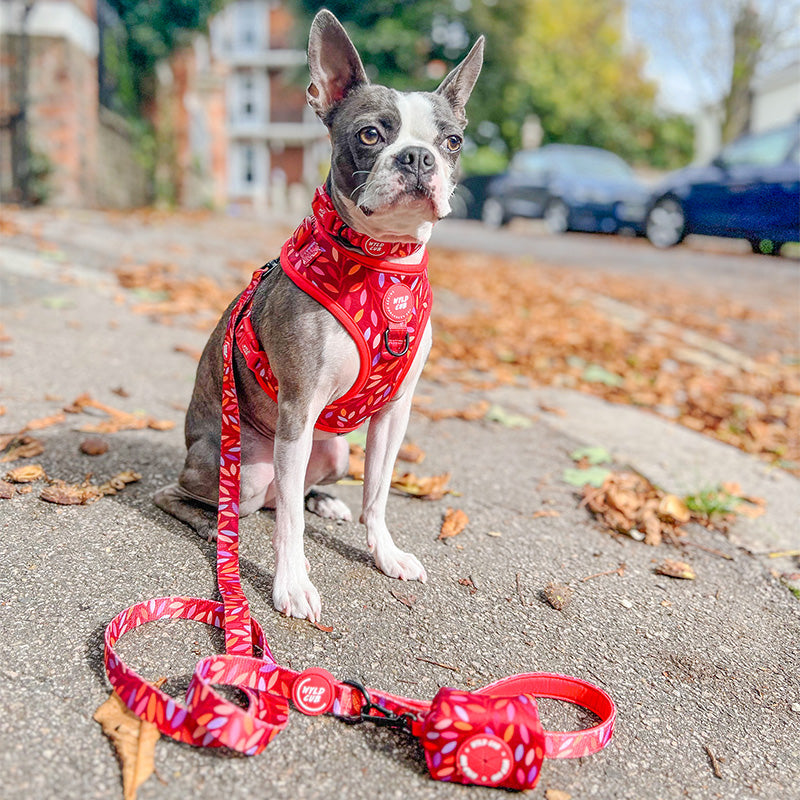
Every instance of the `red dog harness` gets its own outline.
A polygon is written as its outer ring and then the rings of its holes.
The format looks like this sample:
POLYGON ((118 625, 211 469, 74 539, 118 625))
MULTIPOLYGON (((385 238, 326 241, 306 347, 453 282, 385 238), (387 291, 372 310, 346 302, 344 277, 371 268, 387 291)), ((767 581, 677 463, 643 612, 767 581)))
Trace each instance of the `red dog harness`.
MULTIPOLYGON (((358 349, 360 360, 360 372, 352 387, 342 396, 323 410, 316 424, 317 429, 340 434, 355 430, 392 398, 412 364, 430 315, 432 294, 427 275, 427 254, 421 245, 391 244, 366 237, 345 226, 324 189, 319 187, 312 203, 313 215, 305 219, 283 246, 280 258, 281 268, 297 286, 324 306, 349 332, 358 349), (411 255, 420 250, 421 258, 417 265, 398 265, 395 259, 411 255)), ((236 328, 236 342, 258 382, 271 398, 278 401, 278 382, 266 355, 261 349, 250 319, 250 307, 248 303, 236 328)), ((252 279, 256 285, 265 273, 258 270, 252 279)))
POLYGON ((353 681, 338 681, 325 670, 313 668, 300 673, 278 665, 257 622, 250 617, 248 603, 241 586, 238 553, 240 420, 232 360, 235 331, 242 311, 249 302, 258 283, 253 283, 241 296, 232 313, 223 344, 223 378, 217 554, 217 579, 222 602, 188 597, 166 597, 137 603, 115 617, 105 631, 105 661, 107 674, 115 692, 136 715, 156 725, 163 734, 189 744, 212 747, 225 746, 250 756, 259 753, 288 722, 290 699, 295 708, 308 715, 330 713, 349 722, 368 722, 399 728, 421 739, 431 775, 437 780, 524 789, 535 787, 544 758, 579 758, 602 749, 611 737, 617 711, 606 692, 580 679, 545 673, 522 674, 503 679, 474 692, 442 688, 431 703, 367 689, 353 681), (183 704, 165 693, 122 662, 114 649, 119 637, 149 621, 169 618, 196 620, 224 629, 226 653, 203 658, 197 665, 183 704), (543 731, 538 715, 535 697, 553 698, 583 706, 601 719, 590 729, 565 733, 543 731), (250 701, 246 709, 224 698, 214 687, 224 685, 241 688, 250 701))

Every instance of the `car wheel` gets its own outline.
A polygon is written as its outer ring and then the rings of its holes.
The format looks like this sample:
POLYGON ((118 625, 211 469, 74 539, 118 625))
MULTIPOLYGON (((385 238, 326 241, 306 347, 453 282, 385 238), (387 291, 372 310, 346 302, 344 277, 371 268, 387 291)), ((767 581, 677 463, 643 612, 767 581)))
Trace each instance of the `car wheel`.
POLYGON ((561 234, 569 231, 569 208, 563 201, 555 199, 550 201, 546 207, 544 213, 544 219, 549 231, 555 234, 561 234))
POLYGON ((499 199, 493 198, 487 198, 483 205, 481 216, 483 222, 488 226, 494 228, 499 228, 507 223, 509 220, 504 207, 499 199))
POLYGON ((666 248, 676 245, 682 241, 686 234, 686 220, 684 211, 680 203, 672 198, 661 198, 654 205, 646 218, 646 236, 655 247, 666 248))

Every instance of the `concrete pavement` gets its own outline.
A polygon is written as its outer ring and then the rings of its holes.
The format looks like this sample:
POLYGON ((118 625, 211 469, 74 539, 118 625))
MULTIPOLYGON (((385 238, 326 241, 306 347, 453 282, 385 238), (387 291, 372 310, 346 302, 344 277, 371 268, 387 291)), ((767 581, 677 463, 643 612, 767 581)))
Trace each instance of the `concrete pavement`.
MULTIPOLYGON (((306 549, 330 634, 271 610, 273 515, 263 511, 242 524, 243 583, 276 657, 296 668, 315 666, 400 694, 430 698, 441 685, 474 688, 518 671, 555 671, 586 678, 604 687, 618 704, 618 732, 605 752, 579 761, 547 761, 533 798, 557 788, 576 798, 800 798, 800 602, 770 574, 769 563, 749 553, 796 546, 800 481, 719 443, 638 411, 565 391, 508 389, 458 399, 458 405, 486 397, 510 410, 533 414, 532 427, 517 430, 484 421, 412 419, 409 437, 428 453, 418 473, 452 472, 451 486, 460 494, 433 503, 392 495, 388 518, 399 544, 417 553, 429 572, 428 584, 399 584, 373 569, 360 524, 332 524, 307 515, 306 549), (614 539, 599 529, 561 478, 575 447, 598 443, 666 488, 693 489, 706 482, 739 481, 745 491, 768 499, 764 518, 736 523, 730 537, 693 527, 688 539, 729 558, 695 547, 681 553, 614 539), (447 505, 463 508, 471 520, 465 532, 443 543, 436 538, 447 505), (698 579, 679 582, 653 573, 664 556, 691 561, 698 579), (542 601, 541 590, 551 580, 574 588, 573 602, 561 613, 542 601), (564 409, 565 416, 536 411, 541 400, 564 409), (583 580, 625 562, 625 573, 583 580), (536 516, 544 507, 559 516, 536 516)), ((143 260, 168 256, 179 266, 230 278, 228 260, 251 258, 254 237, 260 252, 284 234, 229 220, 178 230, 158 219, 146 227, 121 218, 115 230, 98 214, 44 221, 50 247, 22 234, 0 244, 0 311, 11 354, 0 360, 0 431, 14 432, 33 419, 46 416, 84 392, 112 406, 176 422, 172 431, 141 430, 111 434, 107 454, 90 458, 79 451, 85 414, 36 433, 46 448, 36 459, 52 477, 78 482, 89 471, 99 482, 126 468, 140 472, 143 480, 89 506, 53 506, 38 499, 39 489, 0 503, 0 674, 0 758, 3 798, 109 798, 121 796, 118 764, 92 713, 109 693, 102 666, 102 631, 112 616, 135 601, 168 594, 215 596, 214 549, 151 504, 152 491, 175 476, 183 460, 182 415, 191 391, 196 362, 174 348, 201 349, 207 335, 187 325, 158 325, 131 309, 141 297, 122 295, 109 271, 124 247, 143 260)), ((140 789, 139 798, 423 798, 490 797, 492 790, 435 783, 427 777, 420 746, 396 733, 292 714, 288 728, 258 758, 242 758, 160 741, 156 750, 157 775, 140 789)), ((122 657, 149 677, 169 676, 168 690, 184 688, 196 660, 223 647, 216 633, 193 623, 157 623, 121 640, 122 657)), ((575 714, 549 701, 541 705, 546 728, 583 725, 575 714)), ((452 388, 426 382, 419 390, 436 407, 455 406, 452 388)), ((360 487, 340 486, 335 491, 357 511, 360 487)))

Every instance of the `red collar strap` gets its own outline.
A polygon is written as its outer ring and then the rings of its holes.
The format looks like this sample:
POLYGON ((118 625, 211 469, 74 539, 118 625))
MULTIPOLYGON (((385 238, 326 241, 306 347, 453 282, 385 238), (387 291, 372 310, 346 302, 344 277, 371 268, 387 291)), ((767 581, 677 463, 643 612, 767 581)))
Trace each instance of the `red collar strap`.
POLYGON ((334 207, 331 199, 323 185, 316 189, 312 204, 313 215, 323 230, 336 240, 373 258, 403 258, 416 252, 424 246, 420 243, 391 243, 374 239, 347 226, 334 207))
POLYGON ((330 713, 349 722, 368 722, 400 728, 420 738, 431 775, 437 780, 521 789, 533 788, 538 779, 543 758, 578 758, 601 750, 612 736, 616 713, 612 699, 602 690, 580 679, 545 673, 522 674, 501 680, 474 692, 443 688, 430 703, 363 688, 359 683, 339 681, 323 669, 310 669, 300 673, 278 665, 257 622, 250 617, 248 603, 241 587, 238 558, 238 521, 240 445, 239 410, 231 358, 235 324, 258 284, 253 284, 241 295, 230 317, 223 345, 223 381, 217 555, 217 579, 222 602, 196 598, 166 597, 138 603, 116 616, 105 631, 105 660, 107 675, 116 693, 136 715, 155 724, 162 733, 184 743, 210 747, 225 746, 247 755, 258 754, 287 723, 290 703, 307 715, 330 713), (114 649, 120 636, 148 622, 167 618, 197 620, 224 630, 226 653, 203 658, 198 664, 182 704, 123 664, 114 649), (566 733, 543 731, 538 714, 535 697, 551 698, 576 704, 596 714, 601 721, 592 728, 566 733), (226 700, 214 687, 225 685, 239 687, 249 697, 247 709, 226 700))

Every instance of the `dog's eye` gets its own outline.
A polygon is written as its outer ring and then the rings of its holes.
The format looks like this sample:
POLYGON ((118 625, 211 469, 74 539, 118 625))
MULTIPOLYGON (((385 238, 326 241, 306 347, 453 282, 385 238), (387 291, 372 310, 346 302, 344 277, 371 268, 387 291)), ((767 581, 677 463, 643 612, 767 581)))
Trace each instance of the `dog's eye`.
POLYGON ((450 135, 445 141, 445 145, 448 150, 453 153, 456 153, 460 151, 462 144, 462 138, 456 135, 450 135))
POLYGON ((358 133, 358 137, 363 144, 370 146, 376 145, 381 139, 380 134, 376 128, 371 126, 361 129, 358 133))

